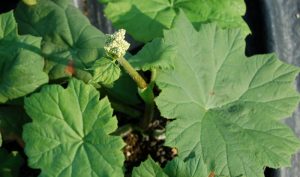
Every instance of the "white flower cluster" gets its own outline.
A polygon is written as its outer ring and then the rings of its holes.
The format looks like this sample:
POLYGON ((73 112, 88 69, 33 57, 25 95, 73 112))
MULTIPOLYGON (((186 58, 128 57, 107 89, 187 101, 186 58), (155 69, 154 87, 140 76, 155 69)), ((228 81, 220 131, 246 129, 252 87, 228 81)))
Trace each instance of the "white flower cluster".
POLYGON ((121 29, 110 35, 107 35, 107 37, 106 42, 104 48, 107 54, 108 55, 114 58, 119 58, 124 56, 130 45, 125 39, 125 35, 126 31, 123 29, 121 29))

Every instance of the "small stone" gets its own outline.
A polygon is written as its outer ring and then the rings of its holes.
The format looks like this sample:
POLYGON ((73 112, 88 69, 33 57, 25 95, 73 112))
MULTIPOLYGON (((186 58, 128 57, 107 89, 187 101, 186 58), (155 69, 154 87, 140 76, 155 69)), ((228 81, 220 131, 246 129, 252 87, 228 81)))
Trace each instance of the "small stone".
POLYGON ((172 150, 171 151, 173 156, 174 156, 178 154, 178 152, 176 148, 172 148, 172 150))

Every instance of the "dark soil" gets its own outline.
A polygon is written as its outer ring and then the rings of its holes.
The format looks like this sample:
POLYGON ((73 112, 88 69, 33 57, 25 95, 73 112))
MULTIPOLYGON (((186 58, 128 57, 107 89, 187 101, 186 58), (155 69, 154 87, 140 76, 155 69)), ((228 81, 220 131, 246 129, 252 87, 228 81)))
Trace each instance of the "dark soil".
MULTIPOLYGON (((126 160, 125 159, 126 175, 130 174, 133 168, 140 165, 140 163, 144 161, 150 156, 163 167, 165 166, 168 161, 173 159, 177 154, 177 149, 164 146, 164 139, 163 134, 158 136, 142 134, 137 131, 133 131, 127 135, 123 138, 126 144, 123 150, 126 160)), ((158 120, 154 121, 151 125, 150 132, 158 131, 159 132, 163 132, 166 122, 163 118, 162 120, 158 120)))
POLYGON ((15 8, 16 8, 17 4, 20 0, 1 0, 0 3, 0 13, 8 12, 9 11, 15 8))

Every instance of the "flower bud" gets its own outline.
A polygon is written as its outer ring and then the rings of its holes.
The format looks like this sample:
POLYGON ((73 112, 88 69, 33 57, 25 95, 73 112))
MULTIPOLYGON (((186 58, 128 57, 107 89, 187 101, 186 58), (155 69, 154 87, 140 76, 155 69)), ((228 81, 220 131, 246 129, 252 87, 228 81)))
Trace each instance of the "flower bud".
POLYGON ((125 39, 125 34, 127 32, 123 29, 121 29, 110 35, 107 35, 107 38, 105 43, 104 50, 105 50, 107 55, 110 56, 115 59, 119 58, 124 56, 130 45, 125 39))

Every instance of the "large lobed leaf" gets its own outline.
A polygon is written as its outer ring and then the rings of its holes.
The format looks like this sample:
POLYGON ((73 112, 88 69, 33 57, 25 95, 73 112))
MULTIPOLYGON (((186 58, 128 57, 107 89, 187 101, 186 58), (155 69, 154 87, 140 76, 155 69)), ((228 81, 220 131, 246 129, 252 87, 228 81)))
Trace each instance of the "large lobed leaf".
POLYGON ((42 37, 42 51, 46 61, 46 65, 45 69, 51 79, 59 79, 73 75, 78 78, 87 82, 92 78, 92 75, 86 70, 94 63, 96 59, 100 59, 103 55, 104 51, 103 48, 105 41, 105 35, 100 31, 91 25, 87 18, 75 7, 72 4, 70 0, 39 0, 35 6, 28 6, 23 3, 19 4, 15 12, 16 18, 19 25, 19 31, 23 34, 30 34, 42 37))
POLYGON ((174 70, 159 70, 156 82, 162 91, 156 101, 159 109, 164 117, 176 119, 167 125, 166 140, 166 145, 178 148, 179 155, 183 158, 196 156, 203 158, 206 164, 210 164, 210 168, 218 174, 233 177, 241 174, 247 177, 262 177, 264 166, 276 168, 290 165, 290 156, 300 148, 299 141, 288 127, 279 122, 279 119, 289 116, 293 111, 299 101, 299 95, 295 90, 293 84, 299 69, 282 62, 273 55, 257 55, 249 58, 244 55, 245 45, 244 38, 239 30, 222 30, 215 24, 203 25, 198 32, 182 13, 175 19, 174 28, 164 33, 166 43, 176 46, 178 54, 174 61, 174 70))
POLYGON ((206 166, 201 158, 191 158, 186 161, 184 161, 179 158, 178 157, 169 162, 168 163, 164 169, 159 166, 150 156, 149 158, 138 167, 133 168, 132 177, 208 177, 209 175, 207 166, 206 166))
POLYGON ((30 117, 32 118, 33 122, 25 125, 23 135, 26 144, 25 148, 25 152, 29 158, 29 165, 34 168, 41 168, 42 172, 40 176, 63 177, 122 177, 123 173, 122 168, 124 160, 124 156, 121 150, 124 145, 121 137, 108 135, 117 128, 117 118, 112 116, 112 111, 108 99, 104 98, 99 101, 99 93, 95 88, 90 85, 86 85, 81 81, 73 79, 69 83, 68 87, 65 89, 58 85, 52 85, 43 87, 41 92, 33 95, 25 99, 25 108, 30 117))
POLYGON ((12 12, 8 12, 0 15, 0 103, 3 103, 10 99, 21 97, 27 94, 32 92, 41 85, 48 82, 47 74, 43 72, 44 62, 40 54, 40 47, 41 39, 39 38, 28 35, 19 36, 17 33, 17 26, 12 12))
POLYGON ((180 10, 183 10, 187 15, 189 19, 197 29, 202 24, 208 23, 212 21, 217 22, 222 28, 235 28, 240 27, 245 37, 250 31, 247 25, 243 20, 241 16, 243 16, 246 10, 244 0, 114 0, 109 3, 106 8, 105 11, 106 16, 112 21, 115 27, 120 28, 125 28, 131 36, 132 35, 136 40, 146 42, 158 37, 162 37, 163 29, 169 29, 172 25, 174 18, 178 15, 180 10))

